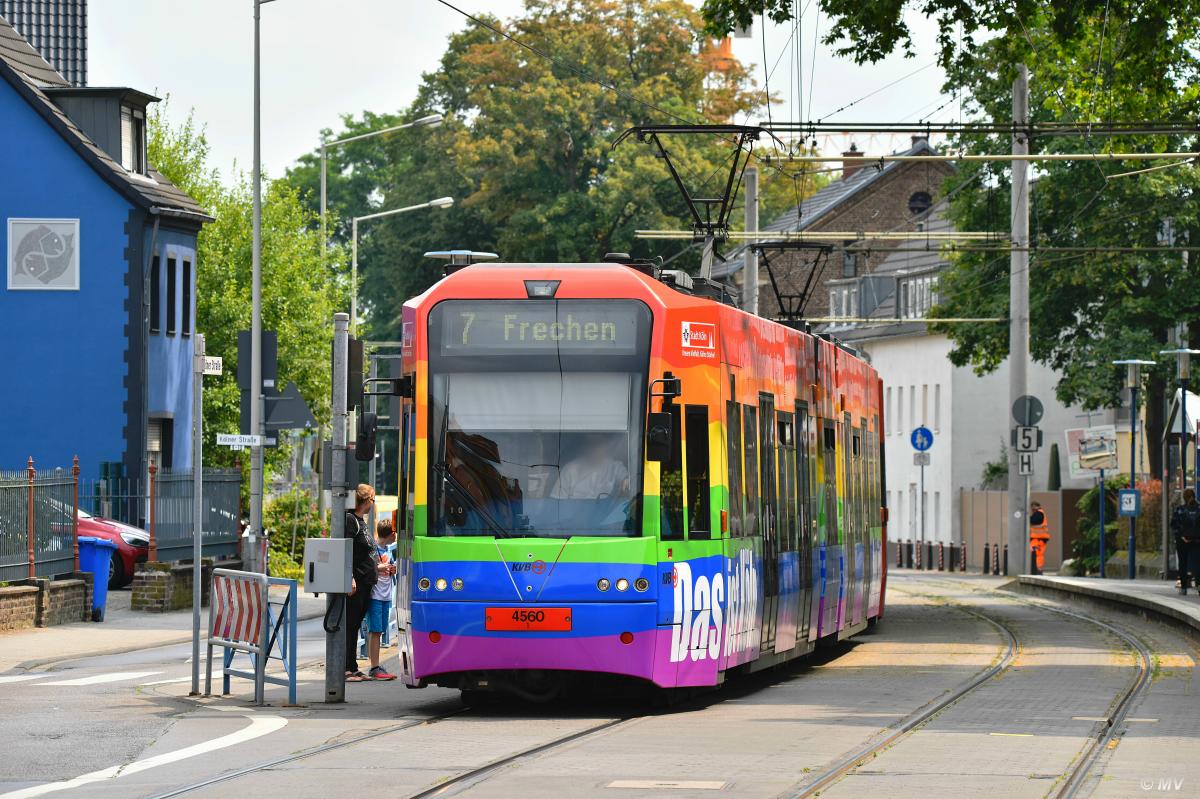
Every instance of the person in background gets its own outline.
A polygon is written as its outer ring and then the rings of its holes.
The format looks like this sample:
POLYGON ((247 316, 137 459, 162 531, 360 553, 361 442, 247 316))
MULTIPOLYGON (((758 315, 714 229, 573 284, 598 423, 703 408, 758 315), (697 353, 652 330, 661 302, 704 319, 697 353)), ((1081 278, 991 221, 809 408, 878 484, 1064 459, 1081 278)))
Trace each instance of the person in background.
POLYGON ((368 655, 371 666, 368 672, 369 679, 381 681, 395 680, 396 676, 386 671, 380 664, 381 635, 386 631, 391 613, 393 597, 393 578, 396 573, 394 553, 392 546, 395 542, 395 533, 389 520, 379 520, 376 529, 376 551, 378 580, 372 590, 366 617, 368 628, 368 655))
POLYGON ((373 589, 378 581, 378 563, 375 555, 376 547, 369 533, 365 519, 375 501, 375 490, 367 484, 358 484, 355 493, 355 506, 353 510, 347 510, 345 518, 345 537, 352 539, 351 592, 346 598, 345 623, 346 651, 346 682, 362 682, 371 678, 359 670, 356 656, 359 631, 368 608, 373 589))
POLYGON ((1197 501, 1195 491, 1188 487, 1183 494, 1183 503, 1174 509, 1170 526, 1175 538, 1177 551, 1180 593, 1186 595, 1191 579, 1197 579, 1197 590, 1200 591, 1200 505, 1197 501))
POLYGON ((1048 520, 1044 510, 1040 503, 1035 501, 1031 503, 1031 507, 1029 519, 1031 547, 1034 551, 1035 557, 1032 573, 1041 574, 1044 567, 1045 551, 1050 537, 1048 529, 1048 520))

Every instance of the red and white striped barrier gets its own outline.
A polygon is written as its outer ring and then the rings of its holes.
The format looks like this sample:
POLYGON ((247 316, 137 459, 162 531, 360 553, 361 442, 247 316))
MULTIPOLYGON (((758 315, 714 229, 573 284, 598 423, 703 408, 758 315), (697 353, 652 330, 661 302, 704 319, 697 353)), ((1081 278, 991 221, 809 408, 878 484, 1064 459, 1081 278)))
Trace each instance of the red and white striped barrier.
POLYGON ((255 702, 260 705, 264 703, 265 682, 289 687, 289 704, 296 704, 296 638, 297 616, 295 580, 271 577, 258 573, 215 568, 212 573, 210 593, 210 615, 205 695, 211 694, 214 646, 225 649, 222 659, 223 693, 230 693, 230 678, 234 676, 252 679, 255 685, 255 702), (285 586, 288 592, 282 602, 277 602, 274 624, 269 588, 273 585, 285 586), (233 656, 238 651, 250 654, 253 669, 249 671, 233 667, 233 656), (286 675, 267 674, 267 662, 273 659, 281 661, 286 675))

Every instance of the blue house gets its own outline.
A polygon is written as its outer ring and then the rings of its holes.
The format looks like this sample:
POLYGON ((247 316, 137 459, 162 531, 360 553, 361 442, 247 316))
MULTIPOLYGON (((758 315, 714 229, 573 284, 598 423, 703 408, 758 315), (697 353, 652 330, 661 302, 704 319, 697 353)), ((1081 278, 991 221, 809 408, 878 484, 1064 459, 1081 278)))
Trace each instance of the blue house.
POLYGON ((142 478, 151 462, 162 468, 191 467, 192 334, 195 326, 196 238, 207 216, 195 202, 152 168, 146 161, 146 108, 158 99, 130 88, 101 88, 72 85, 0 15, 0 249, 7 274, 0 288, 0 359, 4 376, 0 394, 0 469, 19 469, 31 455, 39 468, 67 467, 78 454, 84 476, 106 474, 142 478))

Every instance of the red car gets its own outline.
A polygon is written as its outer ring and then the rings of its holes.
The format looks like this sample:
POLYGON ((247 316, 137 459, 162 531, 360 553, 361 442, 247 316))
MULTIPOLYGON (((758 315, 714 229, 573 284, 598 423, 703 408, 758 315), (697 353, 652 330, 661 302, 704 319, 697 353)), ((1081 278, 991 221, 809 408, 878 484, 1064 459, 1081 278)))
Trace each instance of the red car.
POLYGON ((79 536, 90 536, 110 541, 116 545, 117 549, 110 561, 108 588, 113 589, 120 588, 132 582, 137 564, 147 561, 149 541, 148 533, 138 528, 119 522, 91 515, 80 508, 79 513, 78 532, 79 536))

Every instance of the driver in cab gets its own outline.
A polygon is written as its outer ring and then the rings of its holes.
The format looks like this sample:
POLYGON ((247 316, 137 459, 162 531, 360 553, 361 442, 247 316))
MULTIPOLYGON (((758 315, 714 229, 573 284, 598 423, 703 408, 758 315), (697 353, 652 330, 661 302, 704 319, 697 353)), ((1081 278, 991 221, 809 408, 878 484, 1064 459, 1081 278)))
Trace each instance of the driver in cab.
POLYGON ((561 469, 559 477, 551 492, 551 498, 572 500, 585 499, 595 500, 628 495, 630 487, 629 473, 626 465, 613 456, 610 437, 600 434, 591 434, 584 439, 580 454, 561 469))

